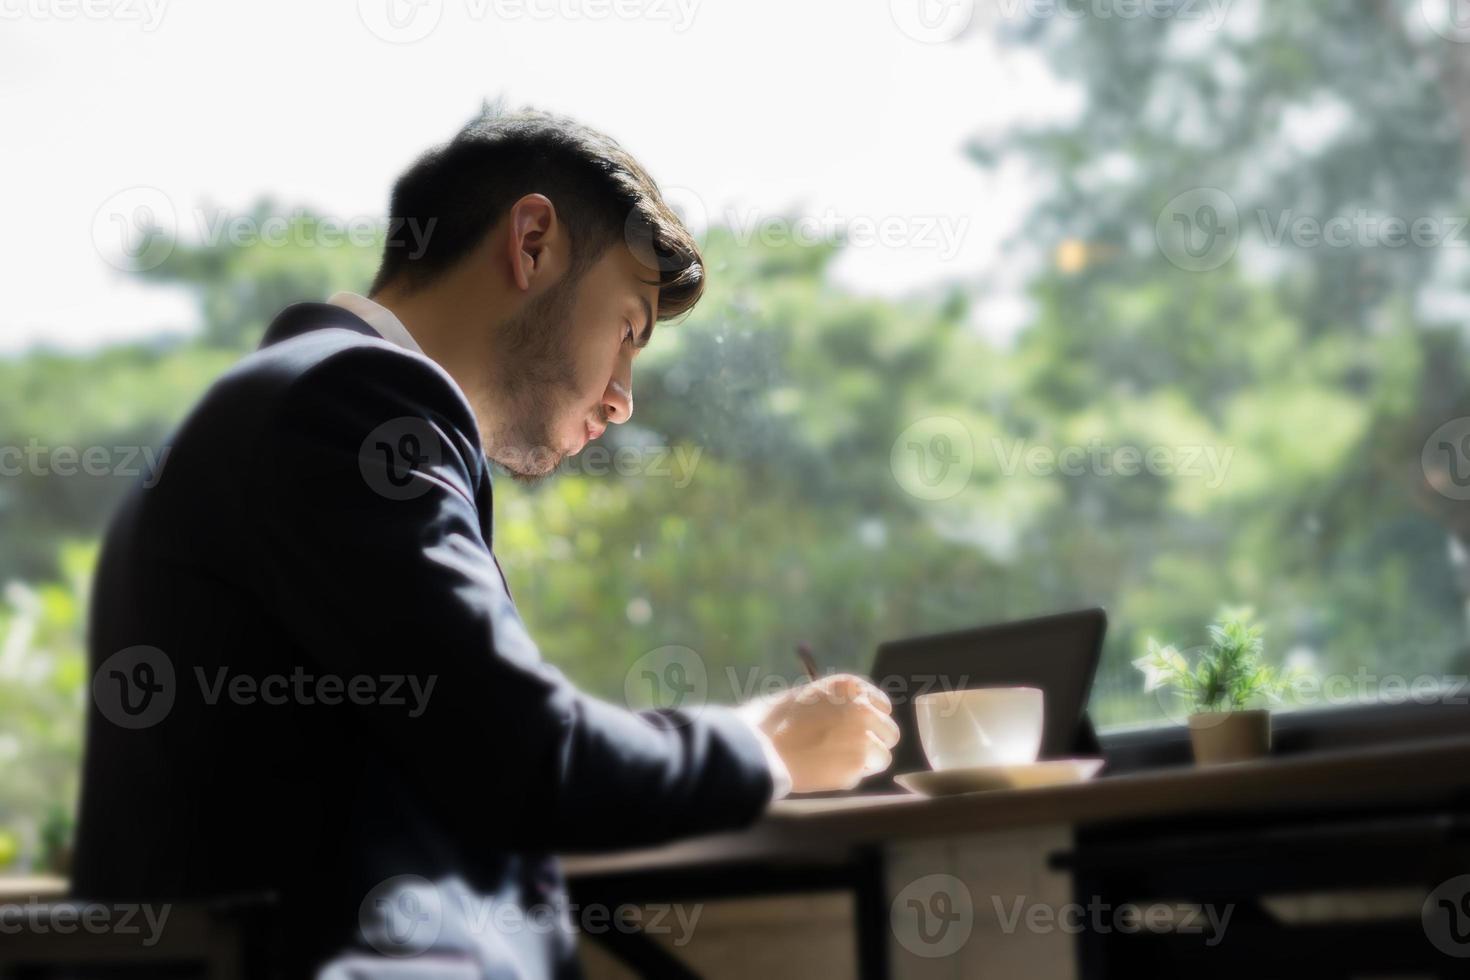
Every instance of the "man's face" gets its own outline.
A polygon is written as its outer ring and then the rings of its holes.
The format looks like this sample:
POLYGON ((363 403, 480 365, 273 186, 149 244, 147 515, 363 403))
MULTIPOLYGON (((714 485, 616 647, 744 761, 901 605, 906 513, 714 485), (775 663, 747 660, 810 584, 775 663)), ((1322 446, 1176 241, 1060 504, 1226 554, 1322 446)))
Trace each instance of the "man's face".
POLYGON ((608 424, 628 421, 633 410, 632 363, 638 351, 649 341, 657 313, 658 287, 643 280, 654 277, 620 242, 607 249, 574 283, 556 282, 505 324, 503 351, 495 368, 503 403, 495 415, 501 420, 495 432, 487 434, 486 453, 517 477, 533 480, 548 475, 566 456, 575 454, 604 431, 608 424))

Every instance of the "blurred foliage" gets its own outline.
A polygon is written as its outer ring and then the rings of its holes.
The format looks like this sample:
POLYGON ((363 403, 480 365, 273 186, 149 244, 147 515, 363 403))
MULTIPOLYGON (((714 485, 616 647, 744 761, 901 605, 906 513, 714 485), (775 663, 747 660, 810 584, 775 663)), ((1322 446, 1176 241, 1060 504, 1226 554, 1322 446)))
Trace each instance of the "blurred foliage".
MULTIPOLYGON (((1466 214, 1463 149, 1470 139, 1465 76, 1470 51, 1413 27, 1414 3, 1239 3, 1220 31, 1165 18, 1054 18, 1001 29, 1086 95, 1081 111, 1018 131, 976 134, 970 152, 980 168, 1022 159, 1043 193, 1013 247, 1034 260, 1026 324, 1011 338, 978 315, 984 269, 950 287, 899 302, 861 297, 833 285, 831 248, 740 244, 718 227, 707 236, 710 292, 691 318, 661 329, 638 363, 638 418, 606 436, 639 465, 595 474, 585 459, 538 488, 497 483, 497 547, 519 605, 546 656, 591 691, 621 702, 630 665, 660 646, 687 645, 704 659, 712 699, 744 696, 760 676, 794 677, 793 645, 810 641, 824 669, 864 668, 882 639, 1096 603, 1109 609, 1111 627, 1092 707, 1103 725, 1158 720, 1161 709, 1130 665, 1148 635, 1189 636, 1224 602, 1254 605, 1281 652, 1320 671, 1464 673, 1470 521, 1464 505, 1427 491, 1419 451, 1438 423, 1470 413, 1464 328, 1424 299, 1433 292, 1465 294, 1470 273, 1447 248, 1300 248, 1263 242, 1256 213, 1292 210, 1324 219, 1363 207, 1398 216, 1466 214), (1220 187, 1241 213, 1241 253, 1213 272, 1185 272, 1166 261, 1153 235, 1160 210, 1179 192, 1220 187), (954 418, 970 434, 976 467, 961 491, 933 501, 905 492, 893 464, 895 441, 916 421, 954 418), (1017 452, 1095 445, 1217 454, 1221 472, 1063 475, 1005 463, 1017 452)), ((314 246, 183 242, 147 279, 190 288, 198 298, 204 330, 190 343, 121 345, 81 356, 39 352, 0 362, 0 445, 159 446, 204 386, 250 347, 282 305, 368 286, 377 249, 314 246)), ((18 828, 33 863, 58 846, 53 807, 72 805, 85 674, 81 643, 88 546, 95 539, 128 478, 25 474, 0 479, 0 581, 11 581, 0 609, 0 827, 18 828)), ((260 202, 256 217, 284 213, 275 201, 260 202)))
POLYGON ((84 708, 89 679, 82 627, 88 583, 96 555, 96 545, 67 542, 60 547, 56 581, 33 587, 14 580, 0 594, 0 839, 0 868, 34 846, 39 864, 53 865, 64 848, 56 832, 69 824, 69 816, 77 796, 84 708))

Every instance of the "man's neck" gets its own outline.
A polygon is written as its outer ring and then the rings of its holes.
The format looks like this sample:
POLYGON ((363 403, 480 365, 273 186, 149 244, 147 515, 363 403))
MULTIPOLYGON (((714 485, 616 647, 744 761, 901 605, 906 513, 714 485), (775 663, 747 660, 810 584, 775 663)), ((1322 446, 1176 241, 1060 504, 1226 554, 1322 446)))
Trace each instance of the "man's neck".
POLYGON ((483 438, 496 430, 493 372, 496 358, 490 329, 458 311, 483 309, 483 300, 452 295, 448 291, 431 287, 410 293, 388 288, 373 293, 369 298, 392 312, 403 324, 427 357, 434 361, 449 374, 460 388, 476 415, 483 438))

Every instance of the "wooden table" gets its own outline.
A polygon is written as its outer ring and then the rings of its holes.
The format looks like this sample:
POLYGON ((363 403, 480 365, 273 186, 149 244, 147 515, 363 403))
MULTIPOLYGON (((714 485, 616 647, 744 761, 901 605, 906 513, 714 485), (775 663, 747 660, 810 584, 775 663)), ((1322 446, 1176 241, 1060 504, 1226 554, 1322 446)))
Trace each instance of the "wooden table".
POLYGON ((610 901, 620 894, 644 897, 671 894, 693 902, 705 887, 709 896, 760 894, 763 880, 776 892, 798 892, 804 872, 815 890, 847 884, 858 894, 856 911, 857 971, 865 976, 1078 976, 1075 934, 1015 927, 1015 908, 1041 905, 1053 910, 1074 902, 1074 877, 1062 862, 1089 828, 1152 825, 1184 827, 1236 822, 1245 827, 1288 818, 1309 829, 1361 814, 1446 811, 1464 803, 1470 790, 1469 736, 1202 768, 1192 766, 1101 777, 1085 784, 930 799, 909 795, 785 800, 746 831, 695 838, 654 849, 565 858, 574 893, 610 901), (969 904, 966 941, 938 956, 926 947, 924 916, 932 914, 930 937, 959 900, 969 904))

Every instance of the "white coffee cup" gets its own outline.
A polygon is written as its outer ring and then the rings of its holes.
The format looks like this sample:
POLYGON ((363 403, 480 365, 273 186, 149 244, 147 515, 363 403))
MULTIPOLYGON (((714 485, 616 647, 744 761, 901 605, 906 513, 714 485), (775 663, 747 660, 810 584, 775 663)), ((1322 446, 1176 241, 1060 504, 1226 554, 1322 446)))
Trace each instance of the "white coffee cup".
POLYGON ((1032 687, 994 687, 940 692, 918 696, 915 700, 916 717, 921 742, 932 769, 939 770, 991 765, 1022 765, 1035 762, 1040 751, 1044 719, 1044 699, 1042 690, 1032 687))

